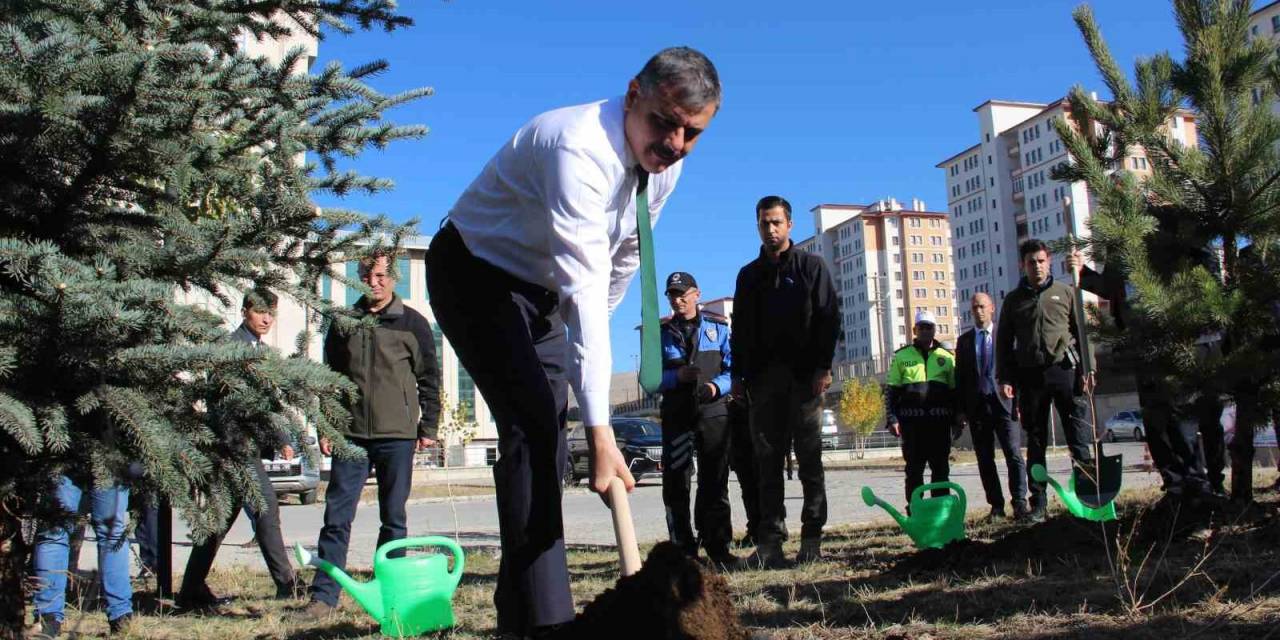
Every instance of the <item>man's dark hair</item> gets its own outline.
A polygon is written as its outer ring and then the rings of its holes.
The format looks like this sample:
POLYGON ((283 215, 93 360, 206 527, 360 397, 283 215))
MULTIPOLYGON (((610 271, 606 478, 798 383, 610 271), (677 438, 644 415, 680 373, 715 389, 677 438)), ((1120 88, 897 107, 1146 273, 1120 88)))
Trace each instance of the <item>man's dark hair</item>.
POLYGON ((792 220, 792 208, 789 202, 784 198, 775 195, 771 195, 760 199, 756 206, 756 216, 758 220, 763 212, 776 207, 781 207, 784 211, 788 221, 792 220))
POLYGON ((1043 241, 1037 238, 1032 238, 1022 242, 1019 246, 1019 262, 1023 261, 1028 256, 1043 250, 1047 254, 1052 254, 1050 247, 1043 241))
POLYGON ((265 288, 260 287, 256 287, 246 292, 243 298, 242 309, 246 310, 261 309, 276 309, 278 302, 277 295, 265 288))
POLYGON ((698 110, 714 104, 718 110, 721 100, 721 89, 718 74, 713 64, 704 54, 688 47, 670 47, 659 52, 649 59, 635 78, 638 82, 640 94, 652 96, 659 87, 665 87, 673 92, 675 99, 682 107, 698 110))

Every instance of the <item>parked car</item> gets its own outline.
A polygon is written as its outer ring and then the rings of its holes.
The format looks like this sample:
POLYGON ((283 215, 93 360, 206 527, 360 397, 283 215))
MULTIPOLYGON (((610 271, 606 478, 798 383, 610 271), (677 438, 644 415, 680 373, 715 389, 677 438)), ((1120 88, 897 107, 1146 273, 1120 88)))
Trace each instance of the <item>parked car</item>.
POLYGON ((1107 442, 1113 442, 1123 439, 1139 441, 1144 440, 1144 434, 1141 409, 1121 411, 1105 421, 1105 432, 1104 437, 1107 442))
MULTIPOLYGON (((658 422, 644 418, 615 417, 610 420, 617 444, 629 466, 633 476, 637 479, 647 476, 660 475, 662 470, 662 427, 658 422)), ((590 473, 585 430, 584 426, 575 426, 567 435, 568 444, 569 470, 566 480, 574 482, 587 477, 590 473)))
POLYGON ((311 452, 310 456, 303 455, 303 447, 298 445, 295 439, 294 447, 295 455, 291 460, 286 460, 278 454, 272 459, 262 459, 262 463, 269 477, 277 498, 290 494, 298 494, 301 504, 308 505, 316 502, 318 485, 320 480, 320 470, 316 463, 321 459, 316 439, 313 435, 305 435, 306 449, 311 452))
POLYGON ((836 418, 835 410, 830 409, 823 409, 821 414, 820 423, 821 440, 823 449, 836 449, 839 443, 838 424, 836 418))

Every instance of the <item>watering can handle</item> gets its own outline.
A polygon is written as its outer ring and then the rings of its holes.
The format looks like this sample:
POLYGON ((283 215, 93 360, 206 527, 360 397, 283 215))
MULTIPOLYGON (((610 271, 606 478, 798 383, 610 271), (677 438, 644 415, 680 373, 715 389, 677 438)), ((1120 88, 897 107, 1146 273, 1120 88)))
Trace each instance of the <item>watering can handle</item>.
POLYGON ((390 552, 398 549, 414 547, 444 547, 450 552, 454 559, 453 570, 449 572, 455 586, 460 579, 465 563, 465 555, 461 547, 451 538, 440 536, 421 537, 405 538, 388 542, 379 547, 375 555, 375 563, 385 561, 390 552))
POLYGON ((947 481, 923 484, 917 487, 912 493, 909 502, 914 503, 921 499, 923 493, 928 490, 945 488, 951 490, 959 499, 961 509, 962 513, 967 511, 967 501, 965 493, 961 486, 953 482, 947 481))

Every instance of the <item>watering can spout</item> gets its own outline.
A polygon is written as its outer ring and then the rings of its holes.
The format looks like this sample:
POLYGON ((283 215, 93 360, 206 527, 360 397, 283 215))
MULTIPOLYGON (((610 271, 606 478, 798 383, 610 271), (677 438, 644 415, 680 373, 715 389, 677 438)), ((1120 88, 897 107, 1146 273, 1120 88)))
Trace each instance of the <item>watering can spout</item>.
POLYGON ((310 566, 327 574, 345 590, 372 616, 379 619, 383 617, 384 613, 381 590, 376 578, 368 582, 357 581, 344 571, 331 563, 312 554, 302 547, 300 543, 295 543, 295 554, 299 563, 304 566, 310 566))
POLYGON ((906 517, 890 504, 877 497, 874 492, 870 487, 864 486, 861 493, 864 503, 868 506, 879 506, 883 509, 901 526, 905 528, 908 521, 906 517))

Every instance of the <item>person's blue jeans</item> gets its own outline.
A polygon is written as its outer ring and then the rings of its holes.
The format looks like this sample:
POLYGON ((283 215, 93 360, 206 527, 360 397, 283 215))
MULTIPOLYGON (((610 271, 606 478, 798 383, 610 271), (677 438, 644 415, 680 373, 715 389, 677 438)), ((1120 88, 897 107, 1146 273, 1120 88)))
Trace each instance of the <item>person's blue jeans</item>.
MULTIPOLYGON (((96 533, 99 571, 108 619, 115 620, 132 612, 132 587, 130 582, 129 555, 130 551, 125 532, 127 522, 128 488, 118 486, 100 490, 88 489, 92 525, 96 533)), ((63 620, 69 553, 69 532, 64 522, 41 529, 37 535, 34 563, 36 576, 41 584, 34 598, 36 615, 52 614, 59 621, 63 620)), ((57 498, 63 510, 70 514, 76 514, 85 489, 63 475, 57 491, 57 498)))
MULTIPOLYGON (((318 556, 341 569, 345 568, 351 529, 360 495, 373 464, 376 475, 381 525, 377 542, 378 547, 390 541, 404 538, 407 534, 406 504, 411 488, 416 439, 394 439, 368 440, 348 438, 348 443, 364 450, 368 457, 364 459, 340 458, 335 456, 332 460, 329 481, 325 495, 326 506, 318 542, 318 556)), ((317 571, 311 587, 311 598, 336 607, 339 595, 339 585, 325 573, 317 571)), ((404 550, 388 554, 392 557, 404 556, 404 550)))

